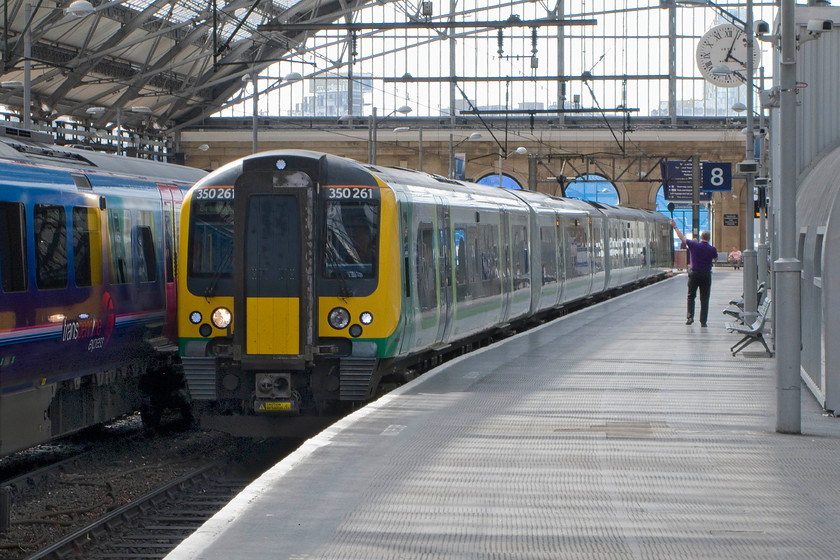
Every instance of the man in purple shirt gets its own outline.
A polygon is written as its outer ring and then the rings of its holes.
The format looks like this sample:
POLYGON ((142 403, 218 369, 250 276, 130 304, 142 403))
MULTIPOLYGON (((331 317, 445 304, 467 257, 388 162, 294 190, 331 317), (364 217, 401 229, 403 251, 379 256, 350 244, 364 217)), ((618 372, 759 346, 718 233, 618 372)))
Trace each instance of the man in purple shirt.
POLYGON ((717 260, 718 256, 716 248, 710 244, 710 232, 702 231, 700 237, 701 241, 687 240, 683 234, 677 227, 675 222, 671 219, 671 224, 678 236, 688 247, 690 259, 690 268, 688 276, 687 313, 686 325, 693 324, 695 303, 696 294, 699 287, 701 308, 700 317, 701 328, 707 326, 708 311, 712 277, 712 263, 717 260))

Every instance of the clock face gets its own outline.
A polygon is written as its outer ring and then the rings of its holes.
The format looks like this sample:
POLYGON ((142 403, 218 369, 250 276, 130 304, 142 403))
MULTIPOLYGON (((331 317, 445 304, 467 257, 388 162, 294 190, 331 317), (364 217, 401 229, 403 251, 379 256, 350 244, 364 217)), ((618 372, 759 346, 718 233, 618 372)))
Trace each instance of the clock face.
MULTIPOLYGON (((746 70, 747 52, 747 40, 745 31, 734 24, 722 24, 711 29, 701 38, 696 50, 696 60, 698 68, 707 81, 717 86, 724 87, 736 87, 746 83, 748 78, 746 70), (724 74, 711 72, 714 68, 721 65, 726 66, 730 69, 730 73, 724 74)), ((753 70, 759 67, 760 47, 755 40, 753 51, 753 70)))

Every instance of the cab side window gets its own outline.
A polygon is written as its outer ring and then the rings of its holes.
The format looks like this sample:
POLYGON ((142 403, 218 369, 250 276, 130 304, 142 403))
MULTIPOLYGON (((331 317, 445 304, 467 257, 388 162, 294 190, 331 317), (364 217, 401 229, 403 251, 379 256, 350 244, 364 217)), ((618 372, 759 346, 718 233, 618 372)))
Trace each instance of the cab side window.
POLYGON ((12 202, 0 202, 0 281, 2 281, 2 291, 6 293, 27 291, 27 271, 26 250, 27 236, 25 210, 24 204, 12 202))

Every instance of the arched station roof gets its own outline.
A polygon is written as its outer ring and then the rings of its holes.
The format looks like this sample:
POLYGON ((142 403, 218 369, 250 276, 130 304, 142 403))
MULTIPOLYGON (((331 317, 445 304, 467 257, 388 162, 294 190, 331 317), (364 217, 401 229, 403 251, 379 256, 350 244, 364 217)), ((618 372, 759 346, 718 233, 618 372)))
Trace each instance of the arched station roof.
MULTIPOLYGON (((736 101, 746 97, 746 87, 716 88, 707 84, 691 64, 697 39, 722 16, 714 9, 671 0, 566 0, 550 3, 523 0, 488 2, 475 0, 447 3, 403 0, 4 0, 0 103, 17 111, 25 104, 25 92, 32 95, 28 114, 36 122, 49 123, 64 115, 98 134, 116 129, 158 136, 205 122, 210 115, 237 116, 241 113, 281 117, 356 116, 408 105, 417 117, 494 114, 533 120, 542 113, 565 113, 607 121, 607 115, 648 116, 675 127, 679 116, 725 118, 736 101), (340 80, 347 82, 345 96, 322 115, 312 108, 321 90, 340 80), (288 88, 290 75, 304 73, 302 85, 288 88), (498 24, 518 28, 503 36, 498 24), (246 87, 253 76, 258 76, 258 87, 246 87), (642 34, 636 26, 640 21, 647 26, 642 34)), ((755 0, 768 15, 775 9, 771 0, 755 0)))
POLYGON ((262 70, 305 42, 306 32, 280 34, 260 32, 259 26, 269 23, 327 23, 350 15, 367 4, 368 0, 236 0, 232 2, 188 0, 57 0, 4 0, 3 61, 0 90, 5 105, 16 107, 23 106, 26 59, 31 61, 29 80, 34 120, 68 116, 100 126, 108 122, 134 129, 153 126, 168 129, 204 118, 221 109, 242 87, 242 78, 262 70), (27 34, 31 42, 31 55, 27 57, 27 34))

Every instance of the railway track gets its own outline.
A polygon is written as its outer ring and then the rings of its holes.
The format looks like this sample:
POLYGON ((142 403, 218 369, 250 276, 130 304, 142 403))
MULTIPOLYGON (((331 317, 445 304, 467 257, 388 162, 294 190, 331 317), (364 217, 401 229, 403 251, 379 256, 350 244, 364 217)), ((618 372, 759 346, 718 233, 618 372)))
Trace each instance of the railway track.
POLYGON ((62 559, 76 557, 123 560, 127 558, 162 558, 228 502, 254 478, 231 472, 231 466, 219 461, 200 468, 164 486, 109 513, 29 557, 32 560, 62 559))
POLYGON ((151 434, 142 429, 138 418, 136 427, 121 427, 104 437, 100 434, 80 441, 52 444, 46 449, 29 450, 23 457, 8 457, 0 462, 0 493, 10 498, 9 529, 0 532, 0 560, 21 560, 32 558, 161 558, 199 525, 217 511, 247 484, 299 445, 300 440, 253 440, 194 429, 151 434))

